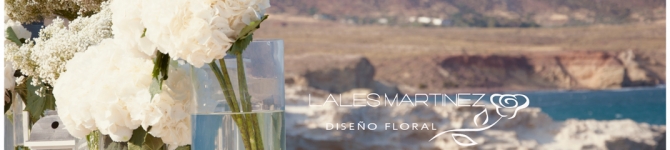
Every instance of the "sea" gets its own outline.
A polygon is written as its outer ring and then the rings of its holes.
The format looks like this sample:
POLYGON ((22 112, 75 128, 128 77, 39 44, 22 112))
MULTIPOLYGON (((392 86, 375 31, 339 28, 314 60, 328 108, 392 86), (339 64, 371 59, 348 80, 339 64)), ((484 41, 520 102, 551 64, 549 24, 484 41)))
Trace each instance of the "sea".
POLYGON ((587 119, 606 120, 630 119, 639 122, 657 125, 666 125, 666 86, 651 87, 628 88, 608 90, 576 91, 550 91, 528 92, 520 92, 529 97, 530 101, 529 107, 539 107, 553 119, 558 121, 562 121, 568 119, 577 119, 582 120, 587 119))

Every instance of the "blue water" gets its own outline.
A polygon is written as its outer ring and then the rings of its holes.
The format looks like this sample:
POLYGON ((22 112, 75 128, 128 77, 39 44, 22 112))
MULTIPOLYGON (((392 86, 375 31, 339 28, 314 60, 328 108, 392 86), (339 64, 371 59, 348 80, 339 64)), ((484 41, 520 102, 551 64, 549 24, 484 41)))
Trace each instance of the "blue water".
POLYGON ((630 119, 639 122, 643 122, 651 124, 663 125, 666 124, 666 98, 665 87, 657 87, 634 88, 615 90, 585 91, 563 91, 541 92, 522 92, 530 98, 530 107, 539 107, 555 120, 565 120, 569 118, 584 119, 609 120, 622 119, 630 119))
MULTIPOLYGON (((548 114, 553 119, 559 121, 563 121, 567 119, 576 119, 583 120, 587 119, 604 120, 630 119, 635 121, 658 125, 666 125, 666 99, 665 86, 658 86, 656 87, 628 88, 612 90, 571 91, 552 91, 518 92, 501 92, 501 94, 525 94, 530 100, 529 107, 541 108, 543 112, 548 114)), ((486 94, 481 100, 488 102, 491 94, 486 94)), ((450 97, 455 99, 456 95, 449 94, 450 97)), ((473 98, 478 99, 478 96, 468 98, 473 98)), ((429 101, 434 100, 430 96, 429 101)))

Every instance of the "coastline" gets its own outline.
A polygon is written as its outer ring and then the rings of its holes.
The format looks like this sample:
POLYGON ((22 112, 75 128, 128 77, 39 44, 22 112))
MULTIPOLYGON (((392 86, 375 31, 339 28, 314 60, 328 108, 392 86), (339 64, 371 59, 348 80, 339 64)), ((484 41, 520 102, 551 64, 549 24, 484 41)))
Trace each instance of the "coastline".
POLYGON ((604 25, 546 28, 434 28, 394 27, 373 25, 359 26, 348 25, 305 17, 288 17, 278 13, 275 18, 268 19, 262 30, 254 35, 258 38, 282 38, 285 43, 285 65, 287 84, 297 84, 314 87, 336 93, 340 93, 356 88, 384 89, 388 92, 397 91, 401 93, 424 93, 429 92, 452 93, 464 91, 469 92, 539 91, 550 90, 590 90, 653 86, 665 84, 665 46, 665 25, 664 21, 648 23, 633 23, 617 25, 604 25))

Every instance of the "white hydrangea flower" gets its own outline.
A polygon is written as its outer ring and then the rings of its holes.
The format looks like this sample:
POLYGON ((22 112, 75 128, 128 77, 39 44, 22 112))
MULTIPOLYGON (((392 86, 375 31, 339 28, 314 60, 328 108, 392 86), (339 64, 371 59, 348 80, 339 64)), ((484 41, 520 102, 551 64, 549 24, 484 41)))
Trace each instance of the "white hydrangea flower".
POLYGON ((97 45, 89 47, 87 51, 79 53, 66 65, 67 71, 62 73, 54 86, 53 93, 56 99, 58 113, 66 128, 73 136, 81 138, 97 128, 102 134, 109 135, 115 141, 126 141, 130 139, 133 130, 140 126, 140 121, 132 120, 127 106, 134 105, 137 101, 150 99, 148 88, 151 83, 151 71, 153 67, 153 63, 149 57, 139 52, 135 48, 111 39, 106 39, 97 45))
POLYGON ((67 129, 73 136, 81 138, 95 130, 100 130, 101 134, 109 135, 115 141, 126 141, 130 139, 133 130, 141 126, 145 129, 151 126, 150 134, 160 138, 167 144, 180 146, 190 144, 190 117, 192 93, 191 81, 186 69, 175 67, 171 67, 168 73, 169 77, 163 85, 162 92, 155 95, 152 100, 149 90, 152 80, 151 72, 153 67, 153 63, 150 57, 140 51, 138 47, 124 43, 124 40, 113 39, 103 40, 99 45, 91 46, 87 51, 77 54, 66 66, 67 71, 61 74, 54 87, 54 94, 60 117, 67 129))
POLYGON ((110 8, 113 12, 112 17, 112 23, 113 21, 112 29, 115 39, 119 40, 123 40, 124 43, 136 46, 143 52, 149 55, 153 55, 157 47, 150 41, 146 38, 143 38, 142 35, 144 33, 145 27, 142 25, 140 15, 142 8, 137 1, 133 0, 116 0, 110 4, 110 8))
POLYGON ((130 109, 141 110, 139 113, 135 113, 130 116, 137 120, 142 120, 141 126, 146 129, 151 126, 149 133, 154 136, 161 138, 163 142, 171 146, 179 146, 189 144, 191 144, 191 136, 190 113, 192 110, 192 87, 190 77, 187 76, 187 70, 182 68, 175 67, 171 67, 168 74, 169 78, 165 83, 160 94, 156 94, 151 101, 146 100, 141 102, 137 106, 142 108, 132 108, 130 109))
POLYGON ((225 33, 233 33, 229 26, 223 26, 217 27, 212 22, 227 22, 227 20, 219 17, 215 17, 215 9, 212 9, 209 4, 202 0, 197 0, 193 1, 187 0, 178 0, 167 2, 162 2, 159 0, 147 0, 142 3, 143 6, 147 6, 141 14, 142 22, 146 29, 146 38, 155 43, 157 47, 162 53, 166 53, 175 59, 179 58, 183 59, 197 67, 199 67, 215 59, 225 57, 225 52, 232 44, 233 40, 227 37, 225 33), (163 9, 165 8, 174 8, 172 9, 163 9))
POLYGON ((265 10, 270 7, 269 0, 230 0, 226 1, 218 2, 215 4, 215 8, 220 11, 224 18, 228 18, 229 26, 236 32, 232 34, 227 35, 233 39, 236 39, 241 30, 252 21, 257 21, 265 14, 265 10))
POLYGON ((132 38, 139 37, 144 33, 145 37, 150 43, 145 40, 134 40, 136 45, 141 45, 142 51, 152 56, 156 49, 160 50, 163 53, 169 54, 172 58, 185 60, 194 66, 199 67, 214 60, 223 58, 230 47, 244 26, 248 25, 252 21, 259 20, 269 6, 270 8, 269 0, 247 0, 231 1, 209 0, 173 0, 169 1, 155 0, 134 1, 128 0, 117 0, 112 2, 112 6, 118 5, 120 7, 113 7, 111 11, 125 13, 117 16, 122 17, 126 17, 122 19, 115 17, 114 22, 115 29, 130 29, 128 30, 118 30, 118 35, 128 36, 132 38), (133 23, 125 23, 121 20, 133 20, 133 23), (136 5, 128 7, 131 3, 140 3, 136 5), (141 22, 141 27, 136 24, 141 22), (141 13, 135 13, 138 9, 141 13), (145 30, 146 28, 146 32, 137 32, 145 30))
POLYGON ((4 70, 4 89, 9 90, 13 90, 15 86, 15 80, 16 80, 14 76, 15 71, 11 62, 9 62, 5 61, 4 70))
POLYGON ((103 39, 112 37, 111 27, 112 23, 111 16, 111 11, 107 8, 107 4, 103 3, 103 11, 89 17, 81 17, 73 21, 67 26, 64 25, 62 19, 55 19, 53 23, 40 31, 40 37, 28 41, 20 47, 6 46, 5 56, 5 60, 13 63, 16 70, 20 69, 23 74, 29 76, 36 78, 32 84, 36 85, 40 82, 53 85, 61 72, 65 71, 65 63, 72 58, 75 53, 85 51, 89 46, 97 44, 103 39))

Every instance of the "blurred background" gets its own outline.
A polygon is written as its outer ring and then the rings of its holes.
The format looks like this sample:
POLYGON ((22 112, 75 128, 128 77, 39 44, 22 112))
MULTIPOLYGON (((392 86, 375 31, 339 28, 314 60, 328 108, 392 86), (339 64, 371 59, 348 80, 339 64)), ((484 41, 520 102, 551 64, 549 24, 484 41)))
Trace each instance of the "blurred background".
MULTIPOLYGON (((323 110, 305 106, 308 94, 315 95, 365 93, 383 93, 392 94, 480 92, 487 93, 523 93, 529 96, 532 109, 526 112, 528 119, 516 121, 518 127, 499 127, 500 133, 491 132, 472 135, 476 141, 485 143, 473 149, 501 148, 558 149, 646 149, 665 148, 665 76, 666 1, 659 0, 389 0, 271 0, 272 7, 268 11, 270 17, 256 34, 256 38, 276 38, 284 40, 287 102, 287 147, 294 149, 330 148, 335 149, 395 149, 445 149, 458 148, 447 136, 436 142, 425 142, 435 133, 411 132, 401 134, 372 132, 325 131, 319 122, 353 122, 389 119, 400 122, 416 120, 416 116, 449 113, 459 113, 467 116, 463 109, 458 112, 444 112, 439 108, 423 108, 434 111, 407 108, 354 108, 345 111, 323 110), (415 141, 400 140, 406 138, 420 139, 415 141), (362 116, 374 117, 369 120, 362 116)), ((440 116, 428 121, 454 124, 454 116, 448 117, 440 116)), ((464 124, 442 128, 469 126, 464 124)))
MULTIPOLYGON (((354 1, 274 0, 269 10, 270 18, 256 36, 262 38, 280 38, 286 42, 286 56, 310 54, 327 54, 331 56, 360 55, 375 69, 373 79, 399 85, 401 91, 407 93, 469 89, 489 91, 508 90, 604 89, 661 85, 665 83, 665 0, 606 0, 588 1, 566 0, 430 0, 354 1)), ((289 71, 294 67, 286 65, 289 71)), ((287 63, 293 60, 289 57, 287 63)))

